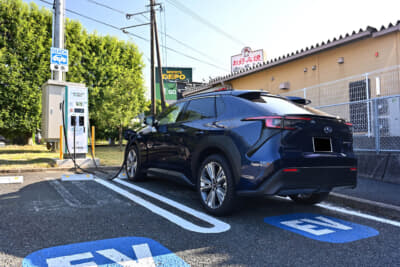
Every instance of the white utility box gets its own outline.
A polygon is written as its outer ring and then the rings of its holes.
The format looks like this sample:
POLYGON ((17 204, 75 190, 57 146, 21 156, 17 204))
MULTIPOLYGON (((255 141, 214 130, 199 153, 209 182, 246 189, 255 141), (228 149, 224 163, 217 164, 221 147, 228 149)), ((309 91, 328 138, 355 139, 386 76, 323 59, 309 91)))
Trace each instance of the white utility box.
POLYGON ((85 87, 84 84, 65 82, 63 81, 49 80, 44 84, 42 86, 42 121, 41 132, 43 140, 47 142, 59 142, 60 131, 60 127, 62 124, 62 117, 61 104, 64 99, 64 90, 66 86, 70 86, 85 87))

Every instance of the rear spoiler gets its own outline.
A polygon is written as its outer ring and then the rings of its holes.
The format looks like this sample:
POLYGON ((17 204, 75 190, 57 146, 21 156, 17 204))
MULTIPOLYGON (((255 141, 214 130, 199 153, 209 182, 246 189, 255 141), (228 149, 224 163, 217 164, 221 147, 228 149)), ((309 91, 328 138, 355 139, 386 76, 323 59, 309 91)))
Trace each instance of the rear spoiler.
POLYGON ((285 98, 292 102, 296 103, 297 104, 307 105, 311 103, 311 100, 295 96, 285 96, 285 98))

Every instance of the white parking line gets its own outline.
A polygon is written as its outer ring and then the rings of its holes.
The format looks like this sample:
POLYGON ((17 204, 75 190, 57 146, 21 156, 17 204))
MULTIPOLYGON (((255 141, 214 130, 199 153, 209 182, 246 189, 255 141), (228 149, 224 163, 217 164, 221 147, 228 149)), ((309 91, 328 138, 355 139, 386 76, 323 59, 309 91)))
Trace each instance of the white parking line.
POLYGON ((367 214, 365 214, 360 212, 347 209, 340 207, 339 207, 323 202, 324 203, 316 204, 316 206, 333 211, 334 211, 350 215, 361 217, 367 219, 372 220, 383 223, 392 225, 398 227, 400 227, 400 222, 383 218, 367 214))
POLYGON ((114 179, 114 181, 158 200, 186 213, 198 218, 214 226, 212 227, 204 227, 196 225, 152 203, 107 181, 96 178, 95 181, 116 192, 119 194, 124 196, 154 213, 155 213, 185 229, 191 231, 201 233, 219 233, 227 231, 230 229, 230 225, 206 214, 195 210, 177 202, 130 183, 128 183, 119 179, 114 179))

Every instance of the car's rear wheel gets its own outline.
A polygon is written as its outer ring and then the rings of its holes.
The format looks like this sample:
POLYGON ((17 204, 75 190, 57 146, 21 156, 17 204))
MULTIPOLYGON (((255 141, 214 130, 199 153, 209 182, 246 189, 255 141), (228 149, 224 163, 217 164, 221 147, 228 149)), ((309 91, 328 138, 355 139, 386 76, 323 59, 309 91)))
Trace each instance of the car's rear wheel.
POLYGON ((218 216, 226 214, 232 211, 234 207, 235 195, 234 181, 228 161, 221 155, 215 154, 207 157, 201 165, 198 171, 197 188, 200 198, 200 200, 204 208, 210 213, 218 216))
POLYGON ((326 199, 329 194, 329 192, 323 192, 321 193, 300 194, 290 195, 288 196, 295 202, 301 204, 307 205, 311 205, 319 203, 325 199, 326 199))
POLYGON ((126 173, 129 180, 136 181, 140 180, 142 177, 142 173, 141 171, 138 153, 136 146, 131 146, 130 148, 129 146, 126 156, 126 163, 125 165, 126 169, 126 173))

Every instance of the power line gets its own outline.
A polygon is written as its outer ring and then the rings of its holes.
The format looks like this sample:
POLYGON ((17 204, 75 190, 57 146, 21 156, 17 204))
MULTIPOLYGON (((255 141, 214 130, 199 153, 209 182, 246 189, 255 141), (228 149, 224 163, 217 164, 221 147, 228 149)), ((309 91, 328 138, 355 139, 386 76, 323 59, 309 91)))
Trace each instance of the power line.
MULTIPOLYGON (((209 60, 216 61, 216 59, 212 58, 207 54, 183 42, 166 33, 165 24, 164 26, 164 31, 159 30, 160 34, 162 34, 170 39, 191 50, 209 59, 209 60)), ((104 5, 106 4, 99 3, 93 0, 85 0, 87 1, 96 4, 100 4, 98 5, 111 10, 112 10, 121 14, 127 14, 123 11, 118 9, 116 9, 110 6, 104 5)), ((142 14, 140 14, 146 21, 144 21, 141 19, 137 17, 136 17, 140 23, 146 23, 144 22, 149 21, 149 19, 146 15, 142 14)), ((164 45, 166 46, 166 40, 164 45)), ((165 11, 164 13, 164 18, 165 16, 165 11)), ((161 23, 161 18, 160 21, 161 23)))
MULTIPOLYGON (((166 17, 165 4, 164 6, 164 35, 165 45, 167 45, 167 38, 166 34, 167 30, 167 25, 166 27, 167 23, 166 17)), ((165 49, 166 59, 167 61, 168 59, 168 54, 166 50, 165 49)))
POLYGON ((94 0, 85 0, 96 5, 112 10, 121 14, 125 14, 124 15, 127 13, 121 10, 119 10, 109 6, 102 3, 100 3, 94 0))
MULTIPOLYGON (((162 12, 163 16, 164 36, 163 35, 164 42, 165 47, 167 45, 166 28, 166 17, 165 4, 164 4, 162 12)), ((165 61, 164 59, 165 65, 166 66, 168 66, 167 62, 168 58, 167 51, 168 50, 164 49, 165 61)))
MULTIPOLYGON (((165 33, 166 31, 166 16, 165 9, 162 15, 163 21, 161 26, 164 28, 164 34, 160 33, 162 34, 161 37, 163 40, 164 47, 165 46, 167 46, 167 38, 165 33)), ((166 49, 163 49, 164 57, 165 57, 164 62, 165 62, 165 66, 168 66, 168 53, 166 49)))
MULTIPOLYGON (((159 33, 163 27, 162 12, 162 8, 160 10, 161 12, 155 14, 155 16, 159 18, 157 20, 159 27, 157 33, 158 34, 160 38, 161 46, 165 46, 165 41, 164 43, 163 35, 159 33)), ((162 61, 164 66, 167 66, 165 59, 165 49, 160 49, 162 50, 161 53, 162 61)))
POLYGON ((202 23, 217 32, 223 35, 229 39, 242 46, 245 46, 245 43, 226 32, 217 26, 211 23, 207 20, 200 16, 196 13, 182 4, 174 0, 165 0, 188 15, 202 23))
MULTIPOLYGON (((95 22, 114 29, 120 31, 120 28, 111 24, 103 22, 99 20, 80 13, 66 8, 67 13, 68 12, 84 18, 95 22)), ((175 53, 186 57, 191 59, 214 67, 222 70, 227 71, 227 70, 221 67, 203 60, 194 57, 178 51, 169 47, 165 46, 161 46, 175 53)), ((147 42, 151 41, 147 39, 135 34, 125 30, 124 34, 125 33, 129 35, 133 36, 147 42)), ((53 3, 50 2, 45 0, 38 0, 49 5, 53 6, 53 3)))

